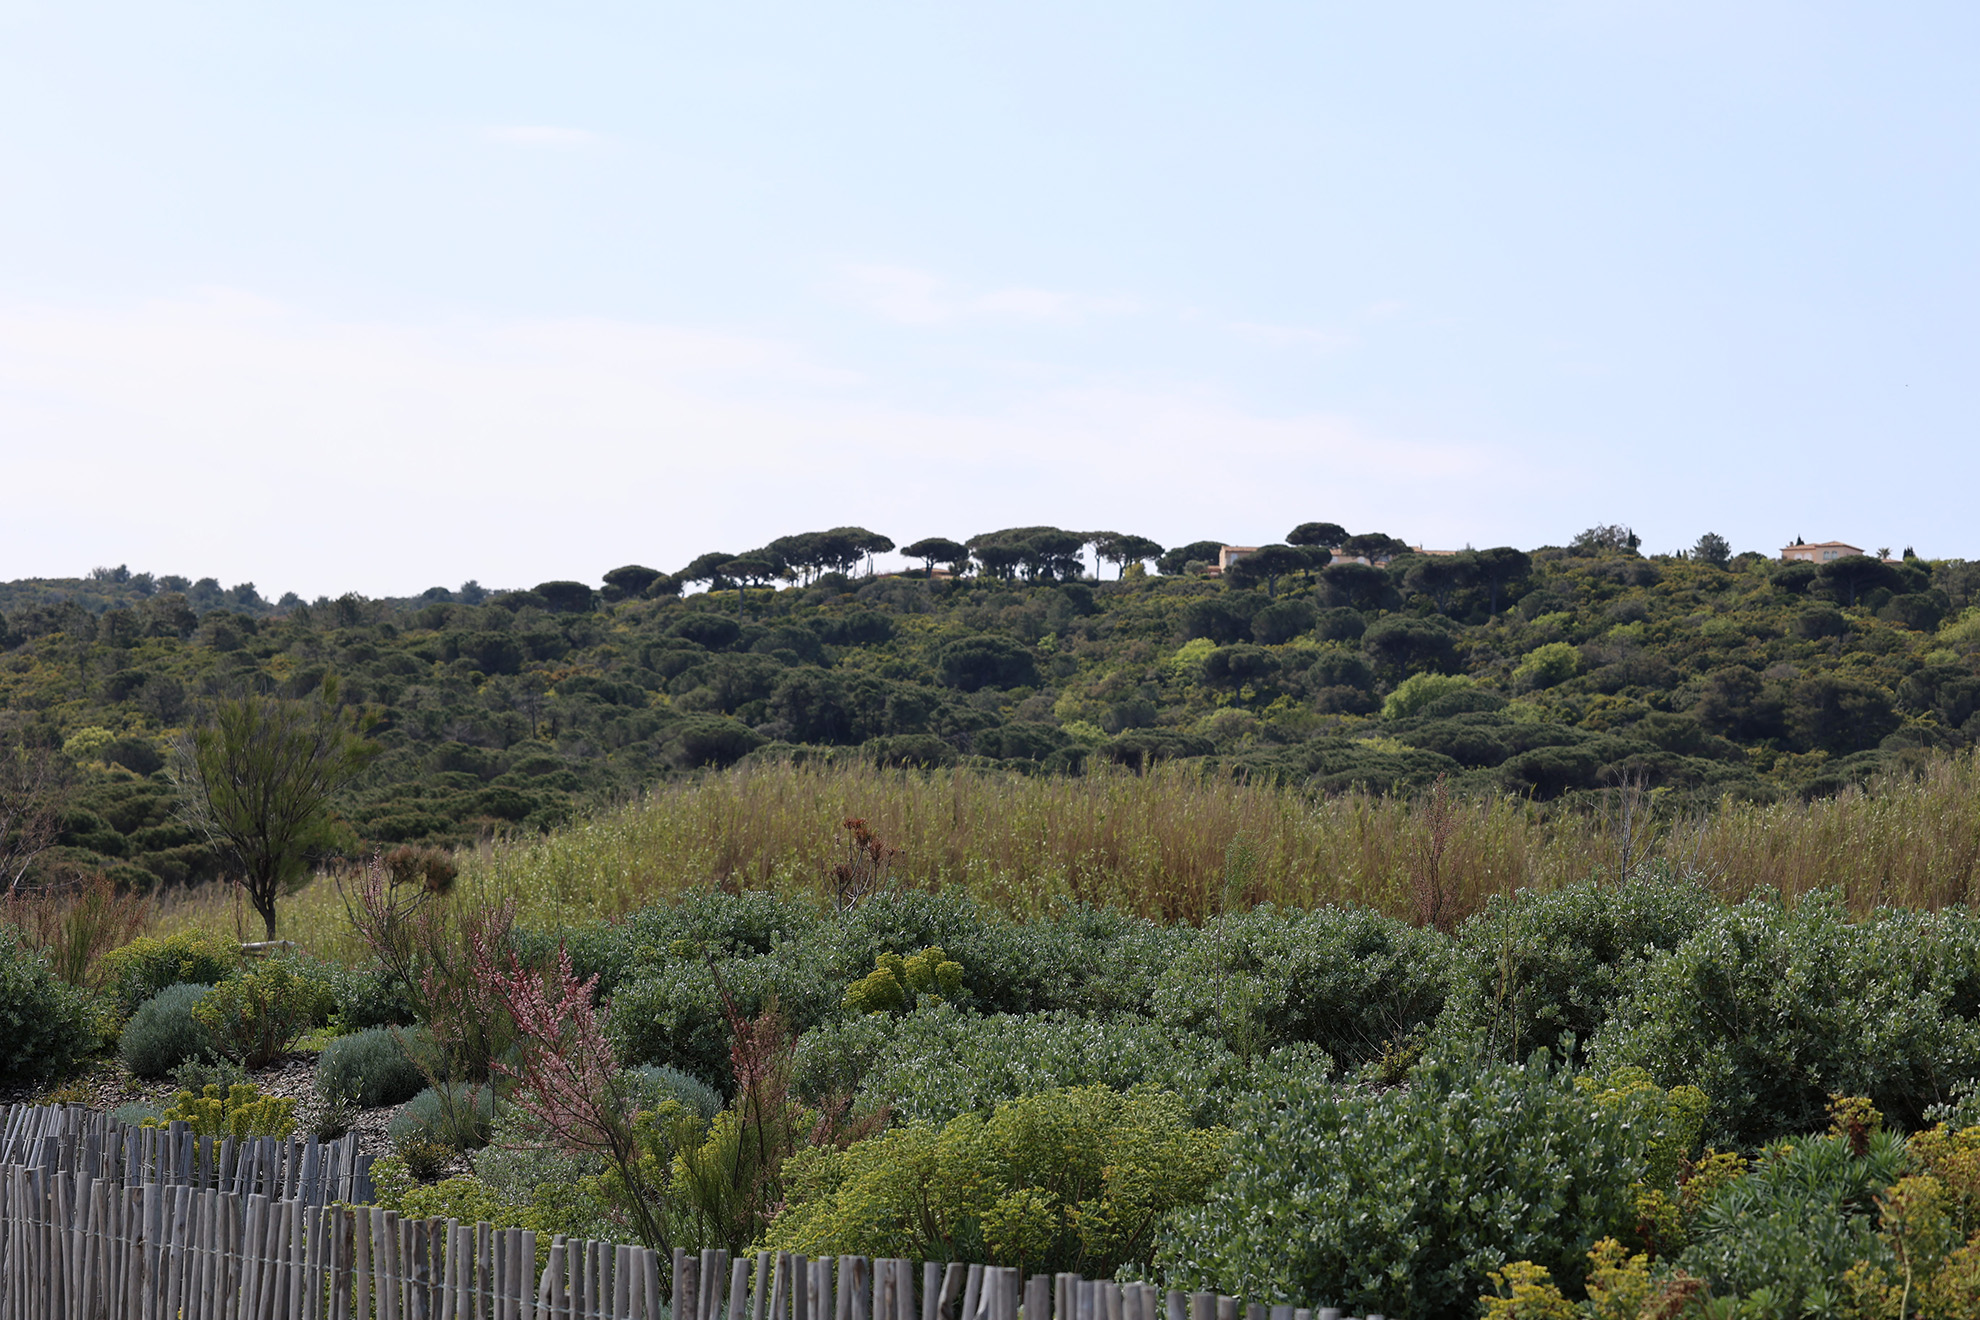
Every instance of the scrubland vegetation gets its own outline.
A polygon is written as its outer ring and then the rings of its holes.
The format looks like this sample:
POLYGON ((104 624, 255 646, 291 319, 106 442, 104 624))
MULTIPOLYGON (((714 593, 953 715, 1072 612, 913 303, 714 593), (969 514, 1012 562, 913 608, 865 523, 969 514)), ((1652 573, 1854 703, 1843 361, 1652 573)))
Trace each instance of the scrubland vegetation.
POLYGON ((94 1050, 115 1049, 134 1072, 178 1077, 215 1124, 339 1127, 367 1108, 397 1105, 379 1195, 403 1211, 665 1243, 965 1259, 1140 1277, 1415 1316, 1968 1315, 1980 1229, 1980 922, 1925 859, 1960 858, 1953 826, 1975 827, 1971 762, 1950 760, 1863 792, 1686 827, 1856 875, 1855 894, 1809 884, 1787 894, 1698 869, 1706 850, 1654 824, 1625 861, 1621 819, 1455 801, 1316 800, 1177 768, 1076 780, 773 767, 712 777, 558 835, 449 858, 409 849, 309 886, 282 909, 309 951, 242 966, 223 909, 187 905, 149 917, 150 936, 82 960, 78 986, 11 937, 6 966, 18 1020, 55 1024, 15 1041, 10 1074, 59 1080, 94 1050), (1168 831, 1202 904, 1178 920, 1175 890, 1111 905, 945 866, 944 842, 1036 879, 1073 858, 1127 899, 1130 865, 1168 831), (239 1086, 255 1060, 305 1041, 322 1050, 316 1102, 296 1113, 239 1086), (1441 836, 1441 859, 1493 857, 1522 868, 1488 888, 1460 860, 1440 900, 1427 871, 1441 836), (1323 886, 1368 855, 1394 859, 1357 902, 1323 886), (833 791, 877 794, 859 828, 825 810, 833 791), (1380 853, 1344 849, 1355 831, 1393 835, 1380 853))
MULTIPOLYGON (((675 576, 627 565, 598 588, 569 581, 492 594, 472 584, 402 600, 265 601, 253 590, 107 570, 85 581, 0 583, 0 739, 60 757, 66 781, 43 870, 108 873, 132 889, 201 881, 219 874, 223 859, 191 823, 169 763, 188 732, 233 694, 328 702, 363 726, 376 754, 340 790, 324 853, 354 858, 400 843, 460 846, 544 831, 735 764, 950 768, 1039 777, 1175 763, 1326 794, 1418 795, 1441 777, 1456 797, 1573 805, 1632 781, 1658 792, 1666 811, 1697 816, 1726 799, 1762 804, 1824 797, 1973 745, 1980 715, 1980 567, 1960 560, 1786 564, 1704 543, 1689 557, 1639 555, 1622 528, 1593 528, 1566 547, 1421 556, 1383 535, 1337 539, 1338 558, 1318 544, 1270 547, 1222 580, 1198 572, 1215 541, 1173 549, 1146 573, 1130 537, 1110 540, 1122 577, 1081 577, 1078 534, 1029 527, 944 545, 963 577, 857 577, 864 532, 821 550, 788 537, 752 557, 704 556, 675 576), (1381 566, 1350 560, 1359 551, 1396 555, 1381 566)), ((1295 530, 1295 542, 1340 532, 1317 524, 1295 530)))
POLYGON ((478 601, 265 603, 118 644, 114 608, 60 636, 15 623, 0 673, 22 766, 60 764, 69 795, 0 925, 0 1071, 51 1096, 92 1068, 181 1090, 125 1116, 241 1133, 390 1120, 378 1196, 399 1211, 662 1244, 975 1260, 1416 1317, 1960 1317, 1980 1314, 1980 807, 1975 632, 1965 565, 1910 562, 1827 576, 1719 556, 1649 559, 1593 532, 1582 546, 1428 571, 1426 556, 1348 575, 1287 555, 1221 583, 1188 572, 1074 583, 1046 557, 1031 581, 983 580, 853 579, 815 564, 772 593, 763 557, 698 564, 729 592, 677 600, 656 573, 478 601), (229 728, 312 752, 324 773, 289 846, 258 852, 226 831, 229 728), (260 1068, 313 1053, 316 1097, 299 1108, 259 1093, 260 1068), (204 665, 175 726, 142 693, 204 665), (296 948, 243 961, 265 918, 296 948))

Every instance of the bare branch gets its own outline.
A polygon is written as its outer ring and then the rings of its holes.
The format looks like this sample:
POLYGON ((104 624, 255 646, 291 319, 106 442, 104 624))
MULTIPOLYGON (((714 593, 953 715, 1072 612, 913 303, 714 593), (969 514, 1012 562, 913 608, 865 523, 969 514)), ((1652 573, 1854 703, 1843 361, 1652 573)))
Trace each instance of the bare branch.
POLYGON ((69 788, 69 764, 58 748, 33 742, 18 726, 0 725, 0 883, 9 895, 19 894, 37 857, 57 840, 69 788))

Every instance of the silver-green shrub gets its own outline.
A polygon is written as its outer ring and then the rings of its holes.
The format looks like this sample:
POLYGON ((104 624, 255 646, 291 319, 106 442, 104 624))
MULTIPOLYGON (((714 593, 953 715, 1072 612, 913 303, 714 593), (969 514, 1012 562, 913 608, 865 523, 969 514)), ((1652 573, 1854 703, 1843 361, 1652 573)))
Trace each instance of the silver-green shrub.
POLYGON ((215 1052, 211 1031, 194 1017, 194 1010, 212 989, 202 984, 175 984, 164 989, 141 1004, 123 1030, 118 1044, 120 1060, 136 1076, 148 1079, 162 1077, 184 1062, 209 1057, 215 1052))
MULTIPOLYGON (((342 1097, 365 1108, 404 1103, 427 1086, 426 1078, 414 1056, 422 1050, 433 1053, 431 1034, 426 1028, 395 1029, 376 1027, 333 1039, 319 1057, 314 1086, 325 1100, 342 1097)), ((436 1056, 429 1059, 429 1066, 438 1061, 436 1056)))
POLYGON ((495 1092, 489 1085, 453 1084, 442 1090, 429 1087, 417 1093, 393 1118, 388 1129, 389 1138, 396 1148, 412 1141, 423 1141, 454 1150, 472 1150, 488 1143, 495 1110, 495 1092))

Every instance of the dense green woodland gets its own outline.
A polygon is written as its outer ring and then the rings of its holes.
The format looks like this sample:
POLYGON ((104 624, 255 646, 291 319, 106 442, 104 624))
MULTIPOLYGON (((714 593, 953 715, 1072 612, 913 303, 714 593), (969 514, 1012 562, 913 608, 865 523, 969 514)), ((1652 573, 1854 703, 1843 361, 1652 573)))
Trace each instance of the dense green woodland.
POLYGON ((1560 802, 1629 779, 1666 791, 1666 803, 1833 792, 1878 770, 1980 739, 1980 562, 1858 559, 1821 567, 1726 554, 1716 537, 1688 556, 1641 556, 1621 529, 1593 528, 1570 546, 1382 559, 1403 543, 1311 523, 1222 580, 1204 573, 1214 540, 1168 552, 1138 538, 1032 529, 906 547, 928 567, 905 575, 867 576, 871 553, 892 543, 855 528, 788 538, 747 555, 707 554, 673 576, 631 565, 608 574, 603 587, 550 581, 530 590, 434 589, 414 599, 265 600, 253 589, 101 569, 86 579, 0 583, 0 705, 26 737, 63 745, 78 771, 60 842, 42 864, 104 869, 134 882, 197 880, 216 864, 175 815, 171 746, 211 698, 248 689, 307 698, 334 672, 340 701, 365 707, 383 752, 343 797, 350 850, 399 841, 465 842, 495 830, 539 830, 671 776, 769 759, 862 758, 888 765, 993 764, 1031 775, 1181 758, 1321 791, 1415 791, 1444 776, 1456 787, 1560 802), (1083 576, 1077 549, 1091 543, 1113 564, 1102 581, 1083 576))

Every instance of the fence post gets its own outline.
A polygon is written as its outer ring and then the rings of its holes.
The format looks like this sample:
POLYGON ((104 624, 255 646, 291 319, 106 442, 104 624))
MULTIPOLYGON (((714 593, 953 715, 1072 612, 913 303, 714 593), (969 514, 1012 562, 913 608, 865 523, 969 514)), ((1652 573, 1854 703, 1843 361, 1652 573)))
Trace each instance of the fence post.
POLYGON ((539 1320, 563 1320, 568 1314, 563 1292, 565 1268, 566 1239, 561 1233, 553 1236, 544 1269, 538 1283, 537 1298, 539 1320))
MULTIPOLYGON (((1023 1320, 1038 1320, 1049 1315, 1052 1301, 1053 1280, 1050 1275, 1038 1274, 1031 1277, 1026 1283, 1023 1306, 1023 1320)), ((926 1315, 928 1297, 924 1295, 924 1320, 931 1320, 926 1315)))

